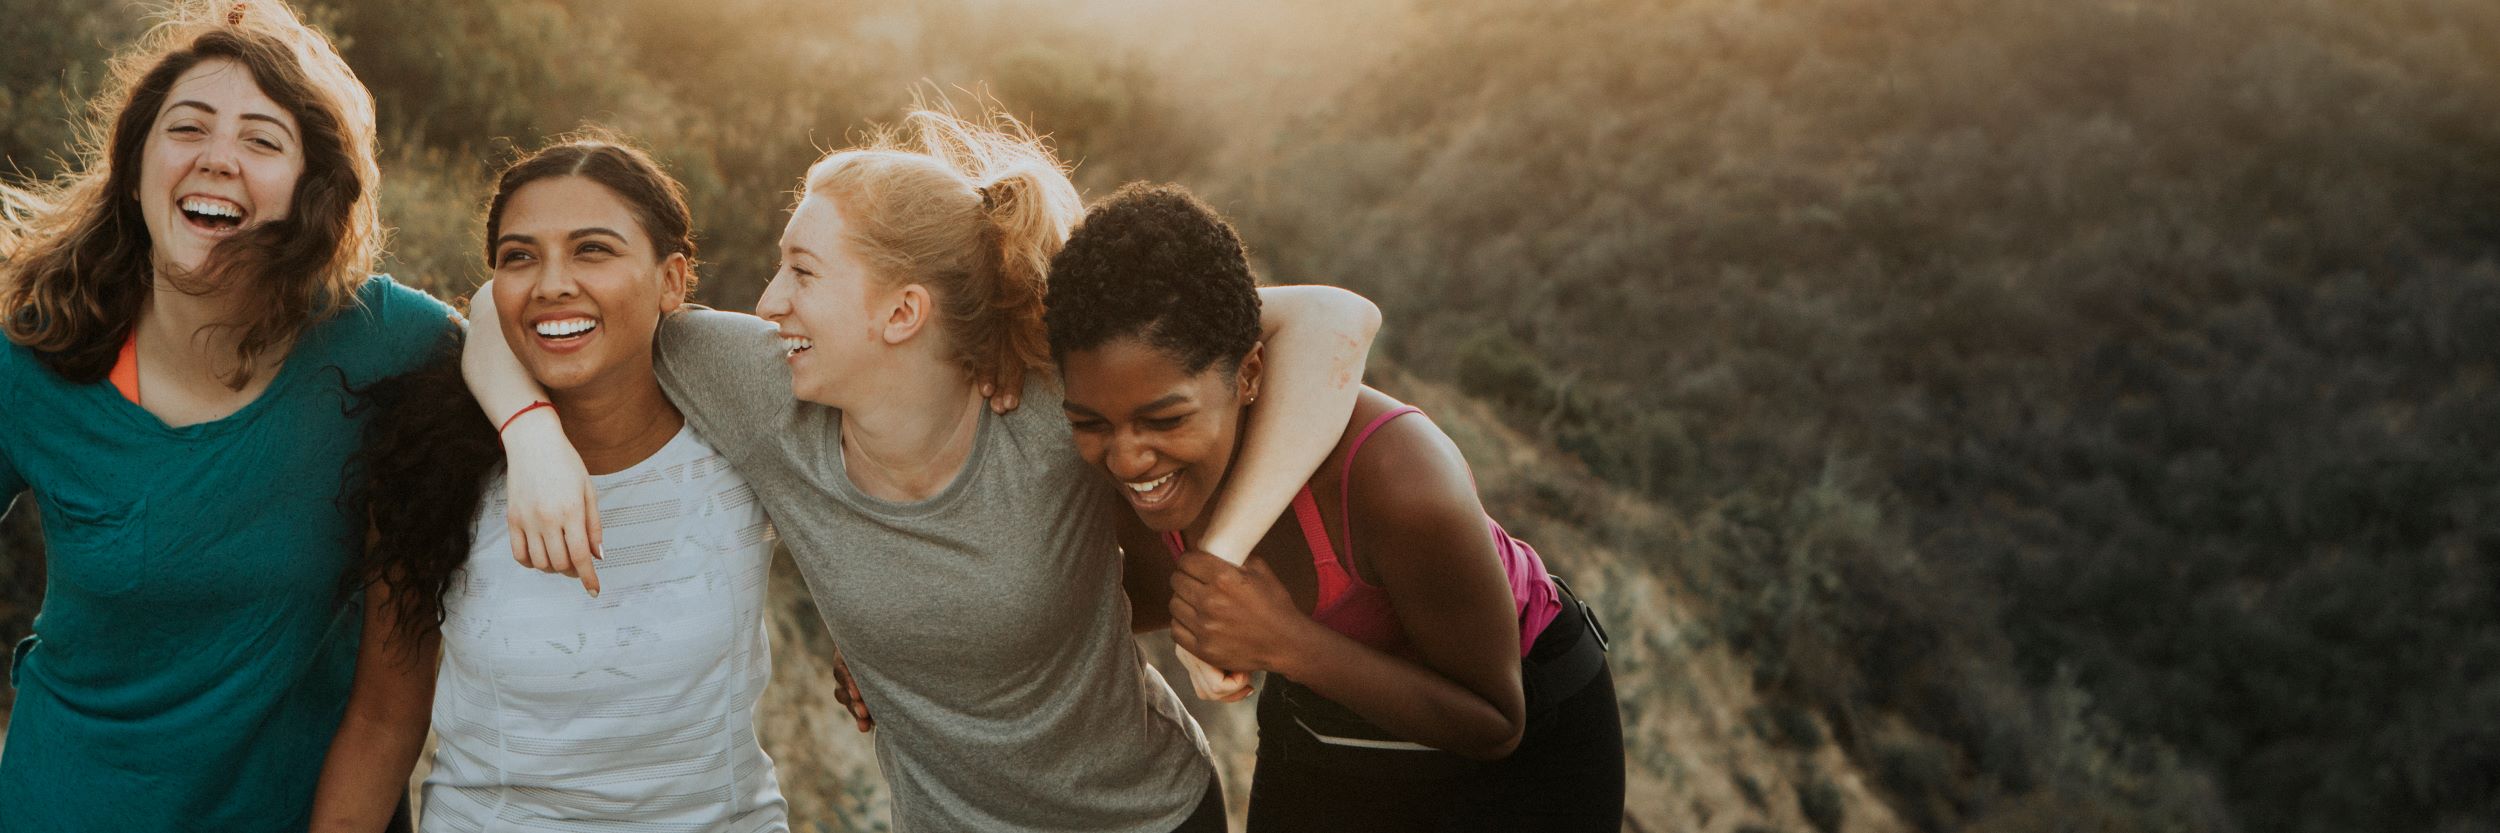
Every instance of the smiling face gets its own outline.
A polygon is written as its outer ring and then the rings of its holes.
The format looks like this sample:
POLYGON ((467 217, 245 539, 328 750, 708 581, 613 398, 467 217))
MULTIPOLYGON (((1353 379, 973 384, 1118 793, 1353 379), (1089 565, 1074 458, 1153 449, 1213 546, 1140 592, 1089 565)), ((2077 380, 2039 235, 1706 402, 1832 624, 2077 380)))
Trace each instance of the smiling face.
POLYGON ((780 327, 786 359, 790 365, 795 399, 844 408, 842 381, 877 371, 884 349, 882 301, 892 293, 842 242, 846 220, 830 198, 811 194, 796 207, 781 239, 781 263, 759 299, 756 313, 780 327))
POLYGON ((1237 446, 1245 406, 1256 396, 1261 369, 1258 347, 1242 360, 1237 371, 1226 373, 1220 362, 1194 374, 1168 352, 1131 335, 1112 339, 1095 348, 1068 352, 1060 365, 1066 394, 1062 402, 1081 456, 1120 485, 1120 491, 1147 526, 1159 532, 1185 529, 1198 521, 1222 486, 1237 446))
POLYGON ((659 318, 684 302, 690 266, 682 253, 660 258, 652 241, 618 194, 583 176, 565 176, 529 182, 508 195, 492 250, 495 300, 504 335, 523 365, 551 393, 578 392, 598 385, 631 383, 652 377, 652 345, 659 318))
POLYGON ((305 163, 296 120, 263 92, 247 69, 233 60, 212 59, 201 62, 175 79, 144 146, 137 194, 158 268, 187 272, 199 270, 216 245, 246 227, 286 218, 305 163))

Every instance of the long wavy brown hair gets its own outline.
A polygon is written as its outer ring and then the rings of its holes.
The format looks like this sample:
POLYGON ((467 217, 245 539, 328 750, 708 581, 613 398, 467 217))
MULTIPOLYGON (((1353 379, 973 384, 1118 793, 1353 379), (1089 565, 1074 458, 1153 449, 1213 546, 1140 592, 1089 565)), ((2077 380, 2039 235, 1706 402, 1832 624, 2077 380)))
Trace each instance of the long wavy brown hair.
POLYGON ((256 300, 230 326, 238 330, 238 369, 222 381, 240 391, 263 353, 290 345, 305 329, 355 303, 355 290, 371 273, 385 239, 377 214, 374 109, 370 94, 326 39, 277 2, 191 2, 168 7, 161 22, 112 61, 109 81, 89 104, 74 170, 50 182, 0 186, 0 323, 10 340, 32 349, 46 366, 71 382, 92 383, 107 375, 156 279, 197 295, 232 287, 256 300), (287 217, 254 226, 218 244, 202 267, 191 274, 159 275, 153 265, 153 243, 135 199, 147 140, 175 80, 205 60, 231 60, 248 70, 261 91, 295 117, 305 161, 287 217))

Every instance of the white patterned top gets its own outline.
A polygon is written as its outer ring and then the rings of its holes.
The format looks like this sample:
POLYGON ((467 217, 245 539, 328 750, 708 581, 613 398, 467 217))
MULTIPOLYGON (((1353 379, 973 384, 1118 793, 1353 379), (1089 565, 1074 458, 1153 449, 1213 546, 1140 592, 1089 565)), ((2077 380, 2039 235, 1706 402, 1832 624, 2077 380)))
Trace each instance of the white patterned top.
POLYGON ((593 477, 604 532, 600 598, 589 598, 577 579, 523 568, 510 557, 502 475, 487 485, 470 559, 445 595, 444 649, 431 719, 439 742, 424 790, 422 831, 443 831, 681 831, 687 833, 787 831, 785 806, 772 767, 754 732, 754 708, 770 676, 769 646, 762 615, 774 534, 752 489, 689 426, 648 459, 621 472, 593 477))

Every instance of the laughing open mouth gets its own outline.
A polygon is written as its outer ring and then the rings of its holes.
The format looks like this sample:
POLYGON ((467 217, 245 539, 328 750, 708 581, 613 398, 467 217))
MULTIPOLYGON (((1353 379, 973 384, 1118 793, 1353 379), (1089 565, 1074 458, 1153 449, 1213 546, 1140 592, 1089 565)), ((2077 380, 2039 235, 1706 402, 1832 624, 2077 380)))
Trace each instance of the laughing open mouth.
POLYGON ((1134 505, 1141 509, 1155 509, 1165 504, 1176 491, 1175 487, 1179 468, 1162 476, 1143 482, 1121 482, 1127 491, 1127 496, 1134 505))
POLYGON ((587 318, 573 318, 539 322, 534 327, 535 332, 542 338, 553 340, 567 340, 581 337, 595 330, 598 326, 595 321, 587 318))
POLYGON ((183 198, 179 205, 179 209, 186 219, 193 224, 213 232, 225 232, 240 228, 246 217, 246 212, 239 204, 218 198, 194 195, 183 198))

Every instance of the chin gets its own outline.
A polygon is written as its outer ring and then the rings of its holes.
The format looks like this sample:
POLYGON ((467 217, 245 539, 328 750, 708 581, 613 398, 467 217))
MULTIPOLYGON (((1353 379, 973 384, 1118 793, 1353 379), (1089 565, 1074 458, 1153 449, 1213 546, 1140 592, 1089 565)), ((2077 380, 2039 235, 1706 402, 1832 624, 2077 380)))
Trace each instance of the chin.
POLYGON ((793 378, 792 395, 795 401, 834 407, 838 407, 827 401, 827 397, 812 384, 793 378))

